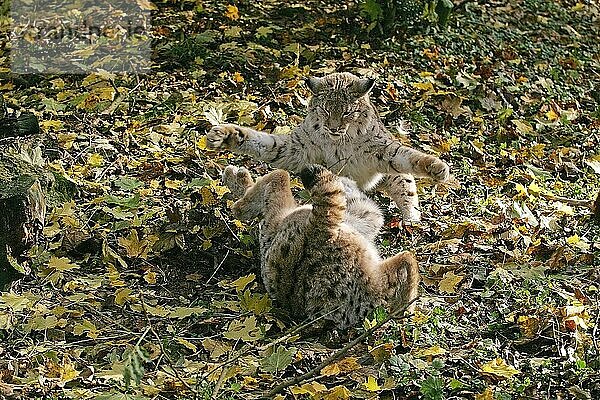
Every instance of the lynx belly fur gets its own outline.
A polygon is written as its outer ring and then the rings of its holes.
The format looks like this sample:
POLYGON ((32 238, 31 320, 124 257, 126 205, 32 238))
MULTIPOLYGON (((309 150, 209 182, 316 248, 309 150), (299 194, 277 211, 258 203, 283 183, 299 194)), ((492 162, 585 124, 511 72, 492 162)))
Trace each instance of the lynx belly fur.
POLYGON ((350 179, 337 177, 322 166, 315 165, 302 170, 300 175, 304 185, 310 192, 312 204, 299 206, 291 194, 289 173, 278 169, 254 182, 246 169, 229 166, 225 169, 223 179, 234 195, 242 197, 232 205, 235 216, 242 220, 260 217, 261 273, 263 281, 270 295, 296 319, 313 318, 324 315, 339 328, 347 328, 362 320, 367 313, 378 305, 402 306, 408 303, 417 296, 419 277, 418 266, 412 254, 405 252, 383 260, 379 256, 373 241, 383 222, 380 210, 350 179))
POLYGON ((449 176, 449 166, 438 158, 404 146, 393 138, 384 126, 368 95, 374 84, 373 79, 361 79, 349 73, 335 73, 321 78, 309 78, 307 83, 313 95, 309 103, 307 116, 299 126, 294 129, 290 135, 275 135, 232 124, 214 126, 207 135, 207 145, 214 149, 229 149, 235 152, 246 154, 267 162, 273 166, 297 173, 308 165, 317 164, 325 166, 337 175, 348 177, 355 181, 361 190, 368 190, 376 186, 388 194, 397 204, 405 221, 421 220, 414 177, 430 177, 437 181, 446 181, 449 176))

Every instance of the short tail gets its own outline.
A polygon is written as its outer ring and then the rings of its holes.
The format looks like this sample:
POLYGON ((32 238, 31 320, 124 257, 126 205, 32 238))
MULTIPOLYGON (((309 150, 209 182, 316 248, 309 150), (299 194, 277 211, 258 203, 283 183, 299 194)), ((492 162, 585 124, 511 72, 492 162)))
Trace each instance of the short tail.
POLYGON ((302 170, 300 174, 301 179, 305 187, 310 192, 313 209, 312 214, 312 222, 315 227, 323 227, 329 230, 336 229, 343 221, 346 208, 346 200, 343 186, 335 175, 324 167, 319 165, 312 165, 302 170))

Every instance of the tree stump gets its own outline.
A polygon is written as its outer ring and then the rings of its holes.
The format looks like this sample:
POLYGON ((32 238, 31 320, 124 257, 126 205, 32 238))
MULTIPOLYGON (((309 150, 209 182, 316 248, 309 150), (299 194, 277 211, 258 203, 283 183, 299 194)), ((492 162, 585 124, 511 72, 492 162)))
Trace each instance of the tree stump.
POLYGON ((41 239, 46 215, 46 191, 49 181, 49 176, 40 166, 29 163, 2 149, 0 156, 0 290, 5 290, 9 284, 26 272, 20 264, 26 251, 41 239))

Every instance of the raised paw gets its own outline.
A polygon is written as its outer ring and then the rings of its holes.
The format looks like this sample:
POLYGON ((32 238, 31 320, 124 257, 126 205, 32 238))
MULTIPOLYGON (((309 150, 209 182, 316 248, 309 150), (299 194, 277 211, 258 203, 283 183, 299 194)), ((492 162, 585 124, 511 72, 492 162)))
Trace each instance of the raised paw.
POLYGON ((442 182, 448 180, 450 174, 450 170, 448 165, 443 161, 439 159, 435 158, 432 162, 425 167, 425 169, 429 176, 435 180, 442 182))
POLYGON ((242 167, 240 168, 230 165, 225 168, 222 178, 224 184, 229 188, 233 195, 239 198, 243 196, 247 188, 253 184, 253 180, 248 170, 242 167))
POLYGON ((210 149, 233 149, 237 147, 245 140, 247 135, 240 126, 233 124, 223 124, 212 127, 206 136, 207 140, 207 147, 210 149))

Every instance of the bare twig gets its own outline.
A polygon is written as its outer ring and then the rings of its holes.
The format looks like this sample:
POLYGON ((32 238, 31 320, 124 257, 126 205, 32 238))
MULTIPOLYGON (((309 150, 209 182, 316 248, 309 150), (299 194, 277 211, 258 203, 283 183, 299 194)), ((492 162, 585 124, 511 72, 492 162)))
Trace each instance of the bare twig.
POLYGON ((585 200, 568 198, 554 195, 547 193, 540 193, 541 196, 548 200, 562 202, 569 205, 585 207, 593 210, 593 200, 585 200))
POLYGON ((356 338, 312 369, 304 374, 287 380, 285 381, 268 392, 266 398, 272 398, 279 393, 288 387, 294 385, 301 383, 311 378, 328 365, 344 356, 346 353, 364 339, 372 334, 392 319, 399 318, 418 297, 417 297, 404 306, 392 312, 384 319, 371 328, 367 330, 356 338))
POLYGON ((212 274, 207 281, 206 284, 208 284, 216 274, 219 270, 229 255, 230 254, 230 250, 228 249, 225 255, 222 260, 217 266, 212 274))

